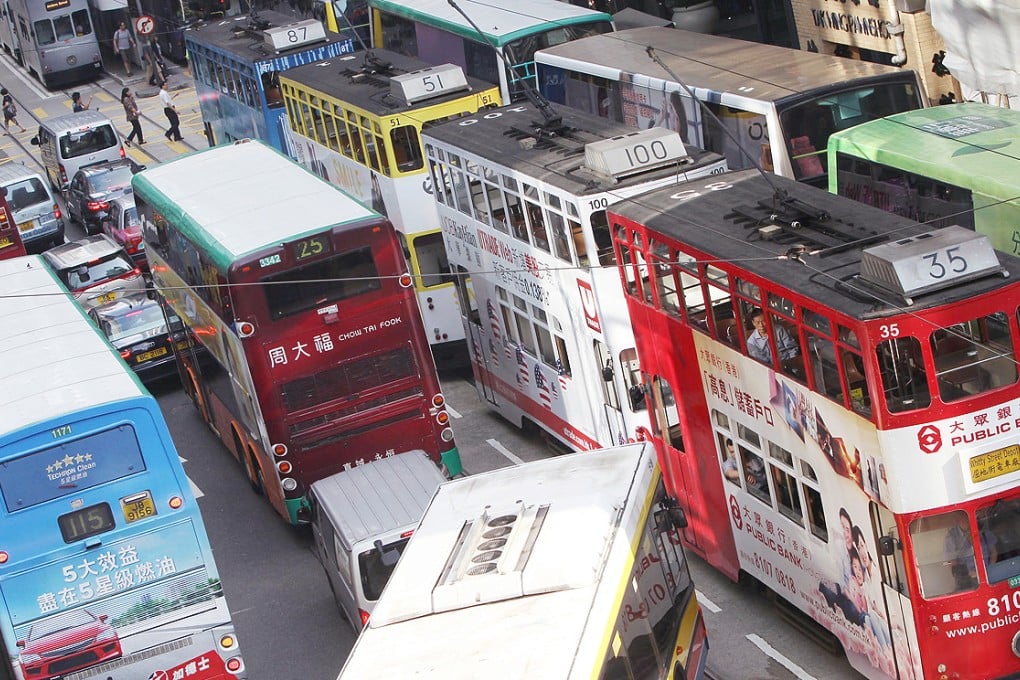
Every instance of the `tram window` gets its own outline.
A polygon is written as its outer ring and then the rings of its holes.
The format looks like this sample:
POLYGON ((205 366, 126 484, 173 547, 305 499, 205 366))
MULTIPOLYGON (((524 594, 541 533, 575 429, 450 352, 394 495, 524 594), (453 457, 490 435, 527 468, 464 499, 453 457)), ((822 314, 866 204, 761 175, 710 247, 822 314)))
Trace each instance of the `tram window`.
POLYGON ((633 346, 620 352, 619 359, 622 369, 624 385, 628 392, 631 411, 637 412, 645 410, 646 406, 644 397, 645 387, 642 383, 640 364, 636 350, 633 346))
POLYGON ((572 262, 566 225, 563 216, 558 213, 551 210, 547 210, 548 221, 552 236, 553 254, 559 259, 567 263, 572 262))
POLYGON ((661 437, 671 447, 678 450, 683 450, 683 439, 679 415, 674 392, 668 381, 660 376, 655 376, 652 380, 651 398, 653 408, 651 421, 654 433, 661 437))
POLYGON ((547 230, 543 213, 542 206, 527 200, 527 208, 528 222, 530 223, 531 239, 531 243, 536 247, 548 253, 550 252, 550 245, 547 230))
POLYGON ((275 71, 270 71, 261 74, 261 82, 265 94, 267 105, 275 108, 283 105, 283 97, 280 89, 279 72, 275 71))
POLYGON ((548 327, 549 322, 545 311, 536 306, 532 305, 531 309, 534 320, 534 329, 536 337, 538 350, 538 355, 544 363, 552 367, 556 367, 556 356, 552 339, 552 335, 548 327))
POLYGON ((87 10, 83 9, 72 13, 72 19, 75 29, 75 33, 78 37, 89 35, 92 33, 91 21, 87 10))
POLYGON ((650 305, 654 303, 651 283, 649 277, 649 268, 645 260, 643 251, 638 249, 638 243, 633 252, 637 274, 637 282, 641 290, 640 294, 643 300, 650 305))
POLYGON ((463 171, 457 169, 452 170, 453 183, 452 181, 454 199, 457 209, 464 214, 471 216, 472 212, 469 190, 463 171))
POLYGON ((960 323, 933 333, 930 338, 940 396, 944 402, 954 401, 1017 381, 1017 370, 1012 348, 1008 319, 1004 313, 999 312, 960 323))
POLYGON ((820 491, 806 484, 802 480, 801 485, 806 504, 809 528, 812 534, 824 542, 828 542, 828 535, 820 491))
POLYGON ((676 280, 672 266, 666 262, 655 260, 653 266, 659 304, 664 311, 677 318, 682 318, 676 280))
POLYGON ((844 403, 843 387, 837 362, 835 346, 831 339, 808 332, 807 337, 808 356, 814 383, 814 390, 840 403, 844 403))
POLYGON ((769 457, 774 460, 770 466, 779 510, 782 514, 803 527, 803 513, 795 479, 792 473, 793 467, 792 453, 771 442, 769 442, 769 457))
POLYGON ((909 532, 913 545, 913 552, 922 595, 926 598, 932 598, 972 590, 978 586, 974 542, 968 514, 960 509, 948 512, 916 519, 909 524, 909 532))
POLYGON ((40 46, 50 45, 55 43, 56 39, 53 27, 49 19, 36 21, 34 24, 36 43, 40 46))
POLYGON ((979 544, 989 583, 997 583, 1020 573, 1020 501, 1015 500, 999 500, 990 506, 979 509, 975 513, 978 526, 979 544))
POLYGON ((57 41, 68 40, 75 37, 75 33, 73 24, 70 15, 64 15, 53 18, 53 23, 57 41))
POLYGON ((516 295, 512 295, 514 311, 514 317, 518 338, 522 349, 528 351, 532 356, 536 356, 536 345, 532 330, 532 326, 528 313, 528 305, 523 299, 516 295))
POLYGON ((507 341, 516 344, 520 344, 516 326, 513 318, 513 314, 509 306, 509 296, 505 289, 499 286, 495 286, 500 305, 500 310, 504 327, 508 336, 507 341))
POLYGON ((421 235, 413 239, 412 243, 417 263, 417 268, 421 278, 421 285, 426 288, 447 284, 453 281, 441 231, 421 235))
POLYGON ((492 225, 498 230, 504 233, 509 233, 509 226, 506 207, 503 200, 503 194, 497 185, 486 180, 484 185, 487 196, 488 204, 492 212, 492 225))
POLYGON ((765 464, 760 455, 739 444, 738 449, 747 491, 764 502, 771 505, 771 497, 768 485, 765 464))
MULTIPOLYGON (((602 266, 615 266, 617 263, 612 243, 612 239, 608 222, 607 213, 604 209, 591 213, 590 220, 599 262, 602 266)), ((575 245, 577 241, 575 234, 575 245)))
POLYGON ((930 403, 930 394, 920 344, 916 337, 900 337, 881 342, 876 349, 881 381, 887 407, 890 412, 894 413, 927 407, 930 403))
POLYGON ((415 127, 410 125, 405 125, 391 130, 390 134, 395 162, 399 171, 408 172, 421 169, 423 165, 422 153, 419 141, 419 136, 415 127))
POLYGON ((758 303, 761 303, 761 295, 760 288, 755 284, 747 281, 738 277, 735 277, 735 286, 738 293, 744 297, 751 299, 758 303))
POLYGON ((563 336, 562 327, 554 318, 555 328, 557 332, 554 336, 556 351, 556 367, 559 375, 572 376, 571 364, 567 344, 563 336))

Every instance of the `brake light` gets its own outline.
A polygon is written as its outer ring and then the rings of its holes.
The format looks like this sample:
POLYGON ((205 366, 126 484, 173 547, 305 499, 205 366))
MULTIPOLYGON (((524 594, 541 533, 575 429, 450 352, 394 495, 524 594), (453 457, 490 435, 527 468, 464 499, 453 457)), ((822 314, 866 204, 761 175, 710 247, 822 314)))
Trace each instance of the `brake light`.
POLYGON ((61 182, 65 185, 68 181, 68 180, 64 166, 62 164, 58 164, 59 172, 60 170, 61 182))
POLYGON ((363 610, 359 610, 360 617, 361 621, 363 627, 366 626, 370 616, 369 612, 363 610))
POLYGON ((123 145, 122 145, 119 150, 119 154, 120 158, 125 158, 126 154, 123 145))
POLYGON ((53 209, 53 213, 54 217, 58 220, 61 219, 62 215, 61 211, 58 205, 54 203, 53 209))
POLYGON ((129 349, 121 349, 120 352, 121 357, 126 360, 130 358, 133 352, 129 349))
POLYGON ((109 206, 108 202, 91 200, 86 203, 86 209, 92 212, 97 212, 107 210, 109 206))

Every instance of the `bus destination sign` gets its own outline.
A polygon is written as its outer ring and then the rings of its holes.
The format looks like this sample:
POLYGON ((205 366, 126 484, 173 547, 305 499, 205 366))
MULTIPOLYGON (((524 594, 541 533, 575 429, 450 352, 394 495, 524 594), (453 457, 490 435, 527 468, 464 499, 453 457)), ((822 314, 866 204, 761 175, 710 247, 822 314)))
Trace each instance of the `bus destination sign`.
POLYGON ((977 483, 998 477, 1020 470, 1020 445, 1014 444, 972 457, 969 462, 972 483, 977 483))

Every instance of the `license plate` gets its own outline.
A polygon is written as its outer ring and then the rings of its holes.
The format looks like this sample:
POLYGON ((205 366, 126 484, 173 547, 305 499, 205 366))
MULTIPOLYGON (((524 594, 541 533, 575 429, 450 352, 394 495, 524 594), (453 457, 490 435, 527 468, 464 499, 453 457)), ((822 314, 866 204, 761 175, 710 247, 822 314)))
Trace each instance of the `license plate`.
POLYGON ((33 230, 37 227, 37 220, 30 220, 18 224, 19 233, 20 232, 22 233, 33 230))
POLYGON ((1020 470, 1020 445, 1014 444, 973 457, 969 462, 972 483, 982 482, 1020 470))
POLYGON ((141 353, 136 356, 136 363, 142 363, 146 361, 166 355, 168 353, 168 349, 164 347, 160 347, 153 350, 141 353))
POLYGON ((0 240, 0 249, 6 248, 14 245, 12 240, 8 237, 2 237, 0 240))
POLYGON ((151 496, 150 492, 146 491, 128 497, 122 498, 120 503, 125 520, 129 523, 156 515, 156 508, 151 496))
POLYGON ((186 351, 188 348, 188 344, 187 340, 183 340, 176 343, 176 347, 177 351, 186 351))
POLYGON ((116 298, 117 294, 116 292, 109 292, 101 295, 95 298, 96 304, 101 304, 112 301, 116 298))

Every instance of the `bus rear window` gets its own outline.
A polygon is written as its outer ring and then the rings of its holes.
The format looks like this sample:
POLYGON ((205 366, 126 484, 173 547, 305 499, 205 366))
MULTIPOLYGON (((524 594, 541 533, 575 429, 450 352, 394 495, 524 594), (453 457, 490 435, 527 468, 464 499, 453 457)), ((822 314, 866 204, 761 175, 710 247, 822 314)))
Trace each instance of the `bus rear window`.
POLYGON ((274 321, 288 316, 360 295, 379 290, 382 286, 370 247, 365 247, 286 271, 263 279, 265 294, 270 317, 274 321))
POLYGON ((0 466, 0 488, 8 511, 13 512, 71 494, 78 494, 87 489, 146 470, 134 428, 128 424, 65 442, 7 462, 0 466))

